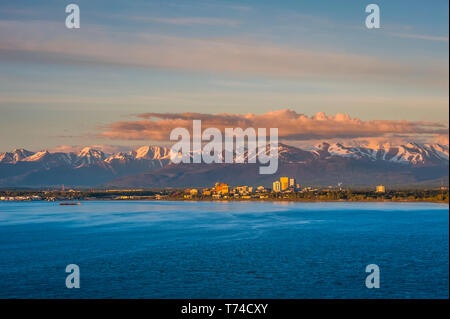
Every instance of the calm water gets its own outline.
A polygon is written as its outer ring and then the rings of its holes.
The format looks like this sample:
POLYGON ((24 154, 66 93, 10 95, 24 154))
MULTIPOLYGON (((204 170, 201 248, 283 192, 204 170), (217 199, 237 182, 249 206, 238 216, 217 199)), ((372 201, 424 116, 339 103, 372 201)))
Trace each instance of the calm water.
POLYGON ((449 298, 449 205, 409 203, 267 203, 249 202, 227 203, 195 202, 83 202, 81 206, 60 206, 54 203, 40 202, 0 202, 0 298, 268 298, 449 298), (73 263, 79 265, 81 274, 81 289, 67 289, 65 285, 65 266, 73 263), (365 266, 374 263, 381 268, 381 289, 367 289, 365 285, 365 266))

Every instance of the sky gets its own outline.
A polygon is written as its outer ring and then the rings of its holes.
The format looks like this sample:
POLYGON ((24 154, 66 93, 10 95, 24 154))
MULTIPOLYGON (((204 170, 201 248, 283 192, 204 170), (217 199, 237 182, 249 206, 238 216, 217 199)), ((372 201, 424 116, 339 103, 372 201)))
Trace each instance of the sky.
POLYGON ((121 149, 150 144, 166 143, 171 129, 179 125, 187 125, 194 117, 204 119, 204 125, 277 125, 282 132, 281 137, 294 143, 315 143, 322 139, 343 139, 349 141, 391 141, 400 143, 409 140, 448 143, 449 89, 448 0, 422 1, 385 0, 374 2, 380 6, 381 29, 369 29, 365 27, 367 1, 248 1, 189 1, 131 1, 48 1, 0 1, 0 153, 17 148, 63 150, 89 145, 121 149), (81 29, 66 29, 65 6, 74 2, 80 7, 81 29))

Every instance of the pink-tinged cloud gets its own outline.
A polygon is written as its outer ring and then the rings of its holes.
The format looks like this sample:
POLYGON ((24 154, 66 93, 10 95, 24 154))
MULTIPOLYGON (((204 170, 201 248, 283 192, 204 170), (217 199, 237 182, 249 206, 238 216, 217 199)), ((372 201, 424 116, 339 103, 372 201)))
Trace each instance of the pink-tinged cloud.
MULTIPOLYGON (((409 62, 405 60, 388 59, 367 55, 337 52, 263 42, 247 38, 203 38, 197 37, 189 38, 148 33, 135 33, 113 32, 101 27, 85 24, 82 32, 68 34, 66 29, 55 23, 40 22, 37 29, 35 22, 7 21, 0 21, 0 60, 14 61, 21 60, 53 63, 114 65, 147 68, 158 68, 183 71, 208 72, 230 75, 239 75, 264 76, 280 78, 334 81, 343 81, 371 83, 395 83, 409 86, 413 84, 448 88, 448 64, 429 60, 409 62)), ((217 20, 197 20, 190 18, 186 20, 167 20, 173 23, 218 22, 217 20)))
POLYGON ((218 18, 200 17, 191 17, 175 18, 159 17, 155 17, 137 16, 135 17, 131 17, 131 19, 137 21, 138 21, 164 23, 162 24, 184 25, 188 26, 195 25, 206 25, 221 26, 225 26, 232 27, 237 26, 241 23, 235 20, 218 18))
POLYGON ((278 128, 280 138, 292 140, 308 140, 338 138, 350 138, 379 137, 396 135, 421 136, 433 134, 448 134, 448 128, 445 124, 434 122, 416 121, 374 120, 364 121, 357 118, 353 118, 346 114, 326 115, 323 111, 311 116, 301 114, 289 109, 285 109, 259 114, 232 114, 178 113, 147 113, 139 115, 140 120, 132 121, 123 121, 110 124, 99 136, 117 140, 141 140, 168 141, 171 131, 175 128, 185 128, 191 131, 193 120, 202 120, 202 129, 212 127, 219 128, 223 133, 225 128, 278 128))
POLYGON ((421 40, 437 41, 444 42, 449 42, 449 37, 447 36, 434 36, 418 34, 397 33, 396 33, 389 33, 391 36, 403 38, 407 38, 421 40))
MULTIPOLYGON (((109 145, 97 144, 99 145, 94 145, 88 146, 94 149, 102 151, 105 153, 107 153, 126 152, 130 150, 130 147, 115 145, 109 145)), ((79 153, 82 149, 86 147, 86 145, 60 145, 48 150, 53 153, 57 152, 72 153, 79 153)))
POLYGON ((443 145, 449 145, 449 135, 447 131, 447 134, 444 134, 435 136, 434 142, 443 145))

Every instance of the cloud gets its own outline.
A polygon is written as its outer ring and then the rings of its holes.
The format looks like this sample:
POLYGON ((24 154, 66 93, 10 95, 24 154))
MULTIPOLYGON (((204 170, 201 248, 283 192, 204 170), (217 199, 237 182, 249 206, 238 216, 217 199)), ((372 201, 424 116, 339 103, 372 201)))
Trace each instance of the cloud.
POLYGON ((240 25, 240 22, 235 20, 218 18, 200 17, 185 17, 181 18, 155 17, 135 16, 137 17, 132 17, 132 20, 144 22, 148 21, 149 22, 154 22, 167 24, 187 26, 196 25, 224 26, 233 27, 240 25))
MULTIPOLYGON (((125 152, 130 151, 130 147, 125 146, 115 145, 95 144, 97 145, 93 145, 89 146, 95 149, 103 151, 105 153, 110 154, 120 152, 125 152)), ((60 145, 48 150, 53 153, 57 152, 72 153, 79 153, 82 149, 86 147, 86 145, 60 145)))
MULTIPOLYGON (((84 24, 78 32, 69 32, 56 23, 37 21, 30 22, 12 21, 0 21, 0 60, 21 60, 42 63, 113 65, 133 67, 158 68, 185 71, 208 72, 224 74, 279 77, 314 80, 323 79, 327 81, 374 82, 411 84, 448 86, 448 69, 440 64, 426 63, 409 63, 366 55, 318 50, 259 41, 246 38, 206 38, 171 36, 147 33, 113 32, 102 27, 84 24)), ((192 18, 181 20, 166 20, 173 22, 183 23, 194 22, 212 23, 220 20, 196 20, 192 18)))
POLYGON ((406 38, 422 40, 436 41, 443 42, 449 42, 449 37, 447 36, 437 36, 425 35, 417 34, 399 33, 390 33, 388 34, 395 37, 406 38))
POLYGON ((50 149, 49 151, 53 153, 59 152, 70 153, 78 153, 83 147, 84 146, 74 145, 60 145, 50 149))
POLYGON ((369 137, 386 137, 391 135, 414 136, 418 137, 433 134, 444 134, 448 133, 448 127, 443 123, 420 121, 372 120, 364 121, 357 118, 353 118, 346 114, 327 115, 323 112, 319 112, 313 116, 301 114, 289 109, 284 109, 260 114, 230 114, 226 113, 220 114, 190 113, 146 113, 138 115, 140 120, 115 122, 106 127, 104 131, 98 134, 102 137, 115 140, 139 140, 168 141, 172 129, 180 127, 192 130, 192 120, 202 120, 202 129, 212 127, 219 128, 223 133, 225 128, 278 128, 280 138, 295 141, 340 138, 351 139, 369 137))
POLYGON ((434 139, 434 142, 437 143, 444 145, 449 145, 449 135, 447 131, 447 134, 444 134, 436 135, 434 139))

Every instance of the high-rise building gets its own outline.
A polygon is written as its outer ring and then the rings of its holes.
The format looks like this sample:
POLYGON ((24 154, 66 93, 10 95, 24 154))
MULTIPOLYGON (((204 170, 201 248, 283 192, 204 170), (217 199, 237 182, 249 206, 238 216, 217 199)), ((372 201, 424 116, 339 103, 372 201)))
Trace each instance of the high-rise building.
POLYGON ((377 186, 376 187, 376 192, 379 193, 385 193, 386 189, 385 191, 385 186, 383 185, 379 185, 377 186))
POLYGON ((289 181, 289 187, 295 188, 296 184, 296 182, 295 178, 290 178, 289 181))
POLYGON ((289 178, 287 177, 282 177, 280 178, 281 190, 283 191, 287 189, 288 189, 289 185, 289 178))
POLYGON ((212 189, 213 192, 223 194, 228 194, 229 192, 229 186, 227 184, 223 183, 216 183, 214 187, 212 189))
POLYGON ((273 191, 276 192, 280 192, 281 190, 281 185, 280 181, 277 181, 273 182, 273 191))

